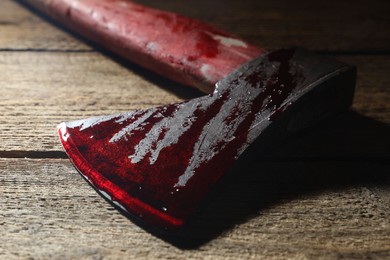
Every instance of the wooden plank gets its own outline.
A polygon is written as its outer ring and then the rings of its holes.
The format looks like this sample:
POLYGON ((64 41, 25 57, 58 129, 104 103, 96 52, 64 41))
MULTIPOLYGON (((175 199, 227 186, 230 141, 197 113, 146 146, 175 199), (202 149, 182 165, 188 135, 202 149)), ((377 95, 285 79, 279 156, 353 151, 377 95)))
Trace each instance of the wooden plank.
POLYGON ((389 206, 383 199, 381 191, 388 191, 390 183, 387 175, 390 166, 362 163, 317 162, 305 163, 256 163, 239 172, 240 178, 234 178, 210 201, 203 214, 198 215, 201 233, 187 233, 189 238, 195 235, 205 241, 197 250, 184 250, 155 237, 139 228, 109 205, 80 177, 67 160, 55 159, 32 160, 24 159, 0 159, 0 258, 95 258, 134 259, 138 258, 187 259, 287 259, 317 258, 323 256, 330 258, 369 258, 384 259, 390 257, 390 231, 389 206))
MULTIPOLYGON (((62 151, 55 132, 57 125, 63 121, 74 120, 96 115, 101 115, 167 104, 198 96, 199 93, 165 80, 130 64, 120 64, 99 53, 81 53, 13 52, 0 52, 0 81, 1 86, 0 107, 0 150, 8 152, 17 151, 62 151)), ((390 63, 388 57, 368 56, 337 56, 345 61, 358 66, 359 72, 355 102, 353 109, 364 118, 348 117, 335 125, 333 132, 324 130, 314 133, 314 139, 306 142, 306 147, 326 146, 331 143, 340 145, 344 144, 344 150, 334 146, 333 150, 337 149, 360 156, 389 155, 390 142, 388 136, 390 120, 390 92, 386 89, 390 83, 389 71, 390 63), (371 140, 371 145, 367 146, 355 141, 354 140, 371 140), (345 136, 355 131, 350 143, 345 142, 345 136), (376 141, 380 142, 382 149, 375 148, 376 141)), ((317 148, 312 151, 308 150, 307 155, 315 156, 317 148)))
POLYGON ((57 28, 45 21, 41 18, 22 7, 13 0, 2 0, 0 3, 0 30, 1 34, 0 41, 0 49, 7 50, 24 50, 28 49, 41 50, 67 50, 90 51, 91 47, 71 36, 62 30, 57 28))
MULTIPOLYGON (((282 0, 272 1, 226 1, 222 0, 210 1, 178 1, 149 0, 139 2, 153 7, 183 14, 210 23, 227 31, 240 36, 255 44, 268 48, 292 46, 300 46, 315 50, 345 52, 389 52, 390 36, 388 30, 390 5, 386 1, 374 0, 368 6, 365 0, 353 1, 335 1, 315 2, 306 0, 295 3, 282 0)), ((0 49, 88 50, 90 47, 72 37, 24 9, 11 0, 1 0, 0 5, 0 30, 5 37, 0 38, 0 49)))
POLYGON ((0 101, 1 121, 0 132, 1 146, 0 150, 32 150, 36 151, 59 150, 60 148, 55 132, 56 126, 64 120, 70 120, 143 108, 176 102, 182 100, 164 89, 156 86, 141 78, 148 73, 139 69, 137 70, 145 75, 138 75, 134 72, 97 53, 44 53, 29 52, 25 53, 4 52, 0 54, 0 80, 2 87, 0 101))

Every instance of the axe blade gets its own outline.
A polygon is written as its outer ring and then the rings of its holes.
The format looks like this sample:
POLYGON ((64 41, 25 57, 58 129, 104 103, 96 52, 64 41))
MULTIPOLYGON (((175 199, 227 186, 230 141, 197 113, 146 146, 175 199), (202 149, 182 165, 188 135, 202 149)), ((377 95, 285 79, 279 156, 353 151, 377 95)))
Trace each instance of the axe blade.
POLYGON ((301 130, 319 119, 328 117, 348 108, 352 103, 355 81, 355 68, 335 60, 298 49, 274 50, 247 63, 217 83, 215 93, 181 103, 143 110, 93 118, 60 124, 58 130, 61 141, 70 159, 81 174, 98 192, 123 211, 156 227, 170 231, 177 231, 184 225, 217 183, 245 150, 255 140, 268 128, 276 122, 283 120, 285 124, 280 124, 285 132, 301 130))

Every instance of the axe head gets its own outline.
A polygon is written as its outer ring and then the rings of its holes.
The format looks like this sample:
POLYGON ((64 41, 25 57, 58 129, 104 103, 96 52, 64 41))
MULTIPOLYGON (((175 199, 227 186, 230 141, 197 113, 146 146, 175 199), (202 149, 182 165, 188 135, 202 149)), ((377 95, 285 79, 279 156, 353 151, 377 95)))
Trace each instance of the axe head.
POLYGON ((283 129, 285 133, 302 129, 322 118, 328 117, 348 108, 352 102, 356 73, 354 68, 338 61, 302 50, 287 49, 272 51, 247 63, 218 83, 213 94, 180 103, 149 109, 93 118, 60 124, 58 130, 61 141, 69 158, 84 178, 101 194, 121 210, 156 227, 175 232, 184 225, 221 178, 251 143, 276 121, 284 120, 283 129))

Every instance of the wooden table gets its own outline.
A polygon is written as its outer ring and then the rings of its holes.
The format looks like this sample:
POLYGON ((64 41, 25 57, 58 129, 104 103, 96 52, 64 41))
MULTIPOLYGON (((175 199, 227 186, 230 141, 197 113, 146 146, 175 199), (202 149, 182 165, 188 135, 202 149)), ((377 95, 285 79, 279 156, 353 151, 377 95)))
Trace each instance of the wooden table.
POLYGON ((176 244, 154 236, 140 228, 118 212, 97 194, 79 175, 67 159, 56 136, 56 125, 64 121, 167 104, 198 96, 199 93, 164 79, 97 48, 70 34, 11 0, 0 0, 0 259, 51 258, 97 259, 106 258, 234 259, 375 258, 390 259, 390 58, 390 5, 388 1, 373 0, 319 1, 302 0, 298 2, 278 0, 268 1, 253 0, 239 1, 214 0, 210 1, 146 0, 138 2, 187 15, 208 22, 266 48, 289 46, 299 46, 330 55, 358 67, 358 79, 355 99, 352 109, 327 124, 287 141, 272 154, 249 162, 245 172, 240 172, 233 183, 227 183, 198 215, 197 232, 189 233, 188 238, 202 242, 190 248, 182 248, 176 244))

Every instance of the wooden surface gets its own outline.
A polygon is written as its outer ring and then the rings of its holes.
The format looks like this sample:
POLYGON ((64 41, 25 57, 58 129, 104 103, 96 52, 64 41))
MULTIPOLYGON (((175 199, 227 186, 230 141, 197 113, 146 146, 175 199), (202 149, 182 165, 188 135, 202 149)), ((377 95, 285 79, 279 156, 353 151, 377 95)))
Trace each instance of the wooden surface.
POLYGON ((266 158, 254 158, 215 194, 202 209, 181 239, 192 242, 190 249, 178 241, 148 233, 120 214, 104 200, 82 179, 63 154, 56 133, 56 125, 63 121, 171 103, 198 96, 200 93, 168 81, 93 46, 70 34, 11 0, 0 0, 0 259, 54 258, 97 259, 159 258, 180 259, 269 259, 363 258, 390 259, 390 50, 389 17, 390 5, 388 1, 329 1, 323 2, 302 0, 298 3, 280 0, 268 1, 249 0, 245 1, 187 1, 139 0, 144 4, 181 13, 213 24, 264 47, 301 46, 330 55, 358 67, 358 79, 355 100, 351 111, 339 116, 331 122, 287 141, 266 158))

